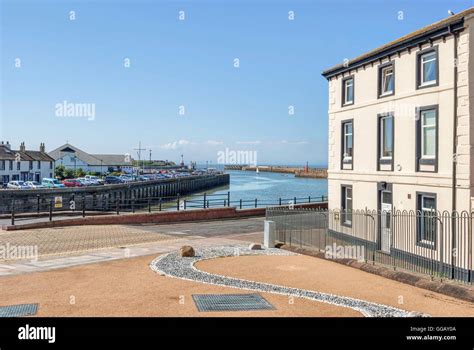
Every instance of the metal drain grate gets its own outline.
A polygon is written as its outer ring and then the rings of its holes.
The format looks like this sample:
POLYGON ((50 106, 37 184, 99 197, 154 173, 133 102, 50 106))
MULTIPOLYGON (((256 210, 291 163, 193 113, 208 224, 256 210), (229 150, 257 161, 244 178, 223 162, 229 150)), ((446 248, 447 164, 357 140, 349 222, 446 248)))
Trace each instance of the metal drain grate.
POLYGON ((264 310, 271 310, 275 309, 268 301, 258 294, 228 294, 216 295, 211 294, 207 295, 193 295, 193 299, 197 307, 200 312, 213 311, 241 311, 264 310))
POLYGON ((38 304, 21 304, 19 305, 1 306, 0 309, 0 317, 20 317, 34 315, 37 313, 38 308, 38 304))

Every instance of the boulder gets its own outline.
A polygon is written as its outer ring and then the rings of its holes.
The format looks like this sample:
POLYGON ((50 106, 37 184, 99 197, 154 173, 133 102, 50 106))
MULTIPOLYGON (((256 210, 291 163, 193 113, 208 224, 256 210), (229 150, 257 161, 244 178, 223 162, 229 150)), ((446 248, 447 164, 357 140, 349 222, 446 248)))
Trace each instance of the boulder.
POLYGON ((260 250, 262 249, 261 244, 255 243, 253 243, 249 245, 249 249, 252 250, 260 250))
POLYGON ((188 246, 186 245, 181 247, 180 252, 181 257, 193 257, 195 256, 195 252, 192 246, 188 246))
POLYGON ((414 311, 412 311, 408 313, 407 317, 429 317, 425 314, 420 312, 414 311))

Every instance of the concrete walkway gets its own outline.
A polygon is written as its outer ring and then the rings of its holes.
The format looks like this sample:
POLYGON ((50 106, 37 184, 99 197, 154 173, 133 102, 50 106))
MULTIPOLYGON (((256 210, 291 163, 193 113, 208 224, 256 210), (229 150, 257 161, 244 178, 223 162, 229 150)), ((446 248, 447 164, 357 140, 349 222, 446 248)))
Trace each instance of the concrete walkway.
POLYGON ((220 245, 247 242, 261 242, 263 237, 263 219, 230 220, 168 225, 123 225, 89 226, 15 231, 0 233, 0 246, 36 246, 38 250, 38 260, 0 260, 0 276, 4 276, 55 269, 104 261, 164 253, 179 249, 183 245, 191 245, 202 248, 220 245))

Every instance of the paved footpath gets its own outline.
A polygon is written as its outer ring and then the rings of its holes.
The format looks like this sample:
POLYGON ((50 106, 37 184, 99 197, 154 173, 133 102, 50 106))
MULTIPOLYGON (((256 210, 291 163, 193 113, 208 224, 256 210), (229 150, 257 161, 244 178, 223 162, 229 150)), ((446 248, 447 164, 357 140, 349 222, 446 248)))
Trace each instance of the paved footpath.
POLYGON ((261 242, 263 235, 263 218, 255 219, 231 220, 161 225, 119 225, 85 226, 15 231, 0 233, 0 246, 37 246, 39 258, 35 261, 23 260, 0 260, 0 276, 43 271, 60 268, 105 261, 155 254, 160 254, 176 250, 185 245, 190 245, 201 248, 246 242, 261 242))

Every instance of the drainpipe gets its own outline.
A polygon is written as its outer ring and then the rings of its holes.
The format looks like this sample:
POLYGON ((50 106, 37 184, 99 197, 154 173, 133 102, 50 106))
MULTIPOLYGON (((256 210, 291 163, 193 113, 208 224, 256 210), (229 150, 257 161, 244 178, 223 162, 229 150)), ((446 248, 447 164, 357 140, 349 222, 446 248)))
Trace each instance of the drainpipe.
POLYGON ((453 33, 454 39, 454 62, 455 62, 453 71, 454 77, 454 86, 453 93, 454 97, 453 106, 454 106, 453 113, 453 150, 452 173, 452 216, 451 231, 452 241, 451 245, 452 249, 451 254, 451 265, 452 269, 451 274, 451 278, 454 278, 454 274, 455 258, 454 250, 456 247, 456 218, 455 218, 457 194, 456 187, 457 183, 456 178, 457 174, 456 170, 457 160, 457 111, 458 100, 457 102, 458 94, 457 84, 458 80, 458 71, 457 67, 458 63, 458 54, 457 50, 458 38, 458 33, 453 33))

